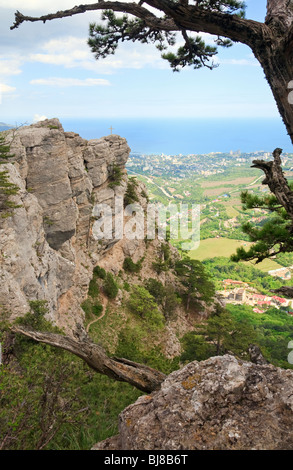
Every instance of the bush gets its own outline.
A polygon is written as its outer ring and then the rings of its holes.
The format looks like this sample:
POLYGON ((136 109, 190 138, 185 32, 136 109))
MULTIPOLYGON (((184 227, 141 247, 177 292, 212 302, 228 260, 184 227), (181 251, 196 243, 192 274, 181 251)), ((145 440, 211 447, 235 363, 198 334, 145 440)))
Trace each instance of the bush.
MULTIPOLYGON (((9 217, 13 215, 13 210, 22 206, 15 204, 12 200, 11 202, 10 196, 16 195, 19 191, 18 186, 14 184, 9 181, 9 172, 5 170, 0 172, 0 213, 1 218, 9 217)), ((8 160, 14 156, 9 154, 10 150, 10 146, 6 144, 5 137, 0 134, 0 165, 10 162, 8 160)))
POLYGON ((86 319, 88 321, 92 319, 92 315, 96 315, 98 316, 102 313, 103 309, 103 307, 101 303, 97 300, 93 300, 92 298, 87 298, 81 305, 81 307, 85 313, 86 319))
POLYGON ((89 297, 93 298, 97 298, 99 295, 99 287, 96 281, 95 277, 93 277, 89 284, 88 295, 89 297))
POLYGON ((126 207, 129 205, 139 201, 139 199, 136 193, 137 182, 134 180, 129 180, 128 182, 127 189, 124 196, 124 207, 126 207))
POLYGON ((110 182, 108 186, 113 189, 121 184, 122 176, 122 172, 118 165, 114 165, 112 171, 112 173, 110 177, 110 182))
POLYGON ((130 292, 130 284, 128 282, 124 282, 123 287, 125 291, 130 292))
POLYGON ((149 277, 145 284, 146 288, 149 292, 163 308, 163 311, 165 319, 168 320, 174 319, 174 312, 177 306, 181 303, 181 299, 179 298, 174 290, 174 287, 171 285, 164 286, 161 282, 149 277))
POLYGON ((173 285, 169 285, 165 287, 165 300, 163 306, 163 312, 166 319, 167 320, 173 320, 176 318, 175 311, 177 307, 182 301, 181 299, 174 290, 173 285))
POLYGON ((161 282, 153 278, 149 278, 145 283, 145 286, 149 293, 155 298, 158 303, 162 304, 165 298, 166 292, 165 293, 165 288, 161 282))
POLYGON ((186 362, 190 362, 195 360, 200 361, 205 360, 212 356, 216 354, 216 350, 215 346, 207 342, 204 337, 198 334, 197 332, 192 331, 185 334, 181 341, 183 351, 180 357, 180 360, 185 363, 186 362))
POLYGON ((159 329, 164 326, 164 317, 158 309, 157 305, 153 296, 143 287, 135 285, 131 294, 128 305, 131 311, 147 322, 148 326, 153 329, 157 328, 159 329))
POLYGON ((102 314, 103 310, 103 305, 99 303, 97 303, 92 306, 92 312, 93 314, 98 316, 102 314))
POLYGON ((100 267, 101 266, 96 266, 93 271, 95 277, 96 275, 98 278, 105 279, 106 277, 106 273, 105 269, 100 267))
POLYGON ((113 299, 117 296, 118 292, 118 286, 114 279, 113 275, 111 273, 107 273, 106 278, 104 282, 104 291, 107 296, 111 299, 113 299))
POLYGON ((56 328, 47 320, 45 318, 46 313, 48 313, 47 300, 35 300, 29 302, 30 307, 30 311, 23 317, 17 319, 16 323, 20 324, 27 327, 31 327, 36 330, 41 331, 54 331, 56 328))
POLYGON ((136 263, 134 263, 130 257, 126 257, 123 264, 123 268, 126 272, 133 273, 138 273, 141 269, 141 261, 139 261, 136 263))
POLYGON ((158 259, 152 263, 152 266, 154 270, 157 274, 159 274, 164 271, 165 272, 169 270, 169 264, 168 260, 166 263, 163 259, 160 258, 156 258, 158 259))

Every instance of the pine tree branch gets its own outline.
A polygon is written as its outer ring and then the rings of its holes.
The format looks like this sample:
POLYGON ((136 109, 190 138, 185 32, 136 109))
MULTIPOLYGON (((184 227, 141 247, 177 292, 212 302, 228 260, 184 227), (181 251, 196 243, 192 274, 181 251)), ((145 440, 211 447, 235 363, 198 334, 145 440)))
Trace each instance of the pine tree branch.
POLYGON ((166 376, 162 373, 143 364, 139 364, 123 358, 112 358, 108 357, 100 346, 91 341, 90 337, 83 335, 76 339, 58 334, 46 332, 41 332, 25 327, 14 324, 11 328, 12 332, 22 334, 36 341, 69 351, 83 360, 94 370, 99 373, 105 375, 114 380, 126 382, 145 392, 149 393, 160 388, 161 383, 165 380, 166 376))
POLYGON ((44 23, 47 21, 69 17, 89 11, 110 10, 131 14, 145 21, 148 26, 166 31, 177 31, 179 29, 174 22, 164 18, 159 18, 157 17, 147 9, 141 6, 143 2, 135 3, 131 3, 112 1, 99 1, 98 3, 75 6, 71 9, 62 11, 37 17, 26 16, 18 11, 15 14, 15 23, 9 28, 12 30, 18 28, 23 22, 37 22, 41 21, 44 23))
POLYGON ((264 24, 253 20, 247 20, 236 15, 207 10, 197 6, 189 5, 184 2, 175 3, 170 0, 147 0, 144 2, 135 3, 133 2, 129 3, 116 1, 101 1, 97 3, 76 6, 71 9, 58 12, 37 17, 26 16, 18 11, 15 14, 15 21, 13 25, 10 29, 14 29, 24 22, 35 22, 40 21, 44 22, 59 18, 70 17, 77 14, 81 14, 88 11, 111 10, 130 14, 145 21, 147 26, 166 31, 177 31, 183 29, 198 32, 203 32, 241 42, 247 44, 253 48, 255 43, 267 36, 267 40, 271 35, 270 28, 264 24), (155 8, 158 12, 162 12, 168 17, 158 17, 146 8, 141 5, 143 3, 155 8))
POLYGON ((236 42, 241 42, 246 44, 253 48, 257 42, 266 36, 270 37, 270 31, 265 24, 253 20, 249 20, 242 18, 237 15, 208 10, 200 7, 186 4, 181 2, 175 3, 169 0, 147 0, 146 3, 155 8, 162 11, 176 23, 181 29, 185 29, 191 31, 209 33, 216 36, 225 37, 236 42))

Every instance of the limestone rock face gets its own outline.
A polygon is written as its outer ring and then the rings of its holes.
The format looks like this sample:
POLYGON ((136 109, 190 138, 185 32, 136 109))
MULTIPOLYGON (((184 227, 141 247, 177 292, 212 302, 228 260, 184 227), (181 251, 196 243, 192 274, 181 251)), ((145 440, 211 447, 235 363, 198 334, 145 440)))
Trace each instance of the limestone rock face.
POLYGON ((160 390, 148 396, 142 396, 120 414, 119 435, 108 439, 94 446, 93 450, 263 450, 293 450, 293 371, 277 368, 271 365, 259 365, 248 362, 243 362, 230 355, 220 357, 214 357, 202 362, 193 362, 168 376, 160 390))
POLYGON ((85 297, 92 274, 93 267, 101 257, 101 252, 109 247, 114 240, 105 240, 102 247, 92 236, 92 215, 94 203, 105 202, 113 207, 115 197, 119 194, 122 198, 126 188, 127 175, 116 190, 108 188, 108 182, 113 170, 114 165, 119 167, 123 172, 130 150, 125 139, 115 135, 87 141, 83 139, 77 134, 64 131, 58 119, 51 119, 18 129, 15 133, 9 131, 7 137, 10 141, 14 164, 7 164, 1 167, 9 172, 11 181, 18 185, 20 191, 13 201, 22 206, 14 212, 12 217, 0 219, 0 277, 0 304, 2 309, 14 317, 24 314, 28 311, 28 300, 44 299, 48 301, 50 319, 60 326, 73 325, 84 317, 80 305, 85 297))

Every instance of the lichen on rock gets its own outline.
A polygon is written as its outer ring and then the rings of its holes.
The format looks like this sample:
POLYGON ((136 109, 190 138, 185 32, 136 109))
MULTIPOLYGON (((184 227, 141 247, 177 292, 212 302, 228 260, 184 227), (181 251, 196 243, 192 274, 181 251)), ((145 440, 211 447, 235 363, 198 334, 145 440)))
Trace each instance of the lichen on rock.
POLYGON ((238 360, 230 355, 213 357, 203 362, 193 362, 169 375, 163 383, 160 390, 151 394, 150 397, 141 397, 121 413, 119 419, 119 435, 97 444, 92 450, 288 450, 293 449, 293 371, 279 368, 269 365, 259 365, 238 360))

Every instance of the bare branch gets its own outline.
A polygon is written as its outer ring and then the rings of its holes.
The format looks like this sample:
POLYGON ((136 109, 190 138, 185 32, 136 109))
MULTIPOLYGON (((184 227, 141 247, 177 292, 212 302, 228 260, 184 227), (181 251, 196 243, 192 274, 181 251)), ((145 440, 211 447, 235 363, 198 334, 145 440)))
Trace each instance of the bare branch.
POLYGON ((162 373, 145 365, 136 363, 122 358, 109 358, 101 347, 93 342, 87 335, 80 339, 76 340, 70 337, 47 332, 41 332, 17 325, 12 325, 11 330, 15 333, 19 333, 37 341, 59 348, 69 351, 83 360, 93 369, 97 372, 107 376, 115 380, 126 382, 145 392, 149 393, 160 388, 161 383, 165 380, 166 376, 162 373))
POLYGON ((175 31, 179 29, 174 22, 167 19, 158 18, 147 9, 141 6, 141 1, 139 4, 135 3, 130 3, 111 1, 101 1, 94 4, 76 6, 71 9, 58 12, 37 17, 26 16, 18 11, 15 14, 15 23, 9 28, 12 30, 17 28, 24 22, 37 22, 41 21, 43 22, 69 17, 89 11, 107 10, 109 9, 118 12, 128 13, 146 21, 146 25, 169 31, 175 31))

